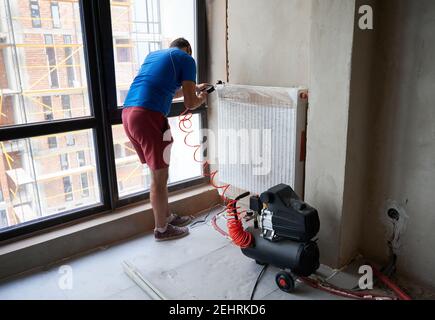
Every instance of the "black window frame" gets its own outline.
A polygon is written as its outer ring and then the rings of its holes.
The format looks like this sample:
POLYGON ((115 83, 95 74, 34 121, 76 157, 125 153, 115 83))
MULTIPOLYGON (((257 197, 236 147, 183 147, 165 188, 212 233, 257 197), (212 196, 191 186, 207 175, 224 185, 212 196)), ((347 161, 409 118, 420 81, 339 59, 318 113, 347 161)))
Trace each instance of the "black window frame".
MULTIPOLYGON (((124 198, 119 198, 112 131, 113 126, 122 124, 121 116, 122 110, 118 105, 115 78, 115 64, 110 10, 111 0, 80 0, 80 13, 84 47, 84 56, 85 64, 92 67, 86 69, 91 115, 85 117, 0 127, 0 141, 16 140, 42 136, 54 136, 57 142, 57 134, 71 133, 84 130, 92 130, 94 139, 98 181, 101 202, 84 208, 75 209, 44 217, 0 230, 0 243, 10 242, 42 232, 50 228, 74 221, 83 218, 90 218, 94 215, 112 211, 124 206, 149 199, 149 191, 136 193, 124 198)), ((195 0, 196 32, 196 52, 198 71, 198 82, 206 82, 207 77, 206 14, 204 0, 195 0)), ((172 192, 197 185, 208 183, 209 179, 205 177, 200 177, 170 185, 168 189, 172 192)), ((200 116, 202 128, 207 128, 207 109, 205 105, 192 112, 200 116)), ((179 116, 185 110, 183 102, 174 102, 169 117, 179 116)))
MULTIPOLYGON (((196 18, 195 24, 196 38, 196 58, 198 72, 197 77, 198 83, 207 82, 207 37, 206 10, 204 1, 200 0, 195 0, 196 18)), ((109 121, 112 126, 122 124, 122 110, 117 101, 117 92, 115 74, 115 63, 109 63, 104 65, 104 86, 106 102, 109 112, 109 121)), ((104 61, 114 61, 113 39, 111 22, 110 18, 103 21, 100 20, 100 30, 106 30, 106 32, 99 33, 101 46, 99 48, 104 61)), ((149 191, 130 195, 126 198, 118 198, 118 194, 117 183, 111 183, 111 194, 116 195, 111 198, 115 201, 114 206, 123 206, 149 199, 149 191)), ((170 192, 197 185, 203 184, 209 182, 209 178, 205 177, 199 177, 168 186, 170 192)), ((192 113, 200 116, 201 128, 208 128, 207 117, 207 106, 203 105, 192 113)), ((177 101, 172 104, 171 112, 167 117, 177 117, 185 111, 184 102, 177 101)), ((99 16, 102 17, 110 15, 110 5, 105 4, 100 7, 99 16)), ((106 156, 114 158, 114 150, 111 127, 109 129, 108 135, 112 140, 108 147, 111 151, 106 156)), ((113 169, 110 179, 116 176, 116 171, 114 166, 113 169)), ((114 159, 108 162, 114 164, 114 159)))

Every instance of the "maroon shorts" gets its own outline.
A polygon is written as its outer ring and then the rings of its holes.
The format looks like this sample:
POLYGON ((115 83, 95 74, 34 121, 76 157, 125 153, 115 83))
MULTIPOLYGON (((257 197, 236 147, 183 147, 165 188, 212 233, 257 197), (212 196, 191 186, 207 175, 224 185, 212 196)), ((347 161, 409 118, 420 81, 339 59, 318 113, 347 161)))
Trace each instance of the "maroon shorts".
POLYGON ((139 156, 141 163, 146 164, 152 170, 157 170, 164 169, 169 167, 171 149, 173 140, 168 119, 162 113, 154 111, 141 107, 130 107, 123 109, 122 116, 122 120, 125 132, 139 156))

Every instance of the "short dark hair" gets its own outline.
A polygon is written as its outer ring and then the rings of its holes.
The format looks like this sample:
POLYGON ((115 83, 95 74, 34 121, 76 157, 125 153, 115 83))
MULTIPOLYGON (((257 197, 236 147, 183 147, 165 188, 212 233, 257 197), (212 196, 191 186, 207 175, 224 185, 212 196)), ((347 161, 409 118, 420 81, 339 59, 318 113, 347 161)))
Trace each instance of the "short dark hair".
POLYGON ((184 38, 179 38, 171 42, 170 47, 171 48, 177 48, 181 49, 186 48, 191 48, 189 41, 184 38))

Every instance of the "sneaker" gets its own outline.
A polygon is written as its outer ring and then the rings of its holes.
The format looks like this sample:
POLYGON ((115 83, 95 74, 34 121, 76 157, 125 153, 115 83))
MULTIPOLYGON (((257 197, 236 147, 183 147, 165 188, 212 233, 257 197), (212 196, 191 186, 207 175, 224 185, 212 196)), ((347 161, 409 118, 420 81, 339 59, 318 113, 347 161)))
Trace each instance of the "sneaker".
POLYGON ((191 216, 179 216, 175 214, 172 214, 172 220, 169 220, 169 224, 174 225, 172 226, 183 227, 189 225, 193 220, 191 216))
POLYGON ((178 239, 187 236, 189 233, 189 229, 185 227, 179 227, 169 224, 166 231, 162 233, 158 231, 154 231, 155 240, 160 242, 161 241, 165 241, 178 239))

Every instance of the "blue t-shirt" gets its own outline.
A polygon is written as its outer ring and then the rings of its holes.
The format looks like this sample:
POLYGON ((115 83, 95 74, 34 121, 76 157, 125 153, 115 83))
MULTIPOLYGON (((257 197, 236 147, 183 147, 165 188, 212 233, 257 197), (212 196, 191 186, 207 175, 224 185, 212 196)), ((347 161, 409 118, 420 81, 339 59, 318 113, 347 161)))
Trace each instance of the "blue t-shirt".
POLYGON ((196 67, 195 60, 187 53, 177 48, 172 48, 161 50, 150 53, 146 58, 138 74, 135 78, 131 86, 124 103, 124 108, 133 107, 142 107, 163 113, 166 117, 169 114, 172 102, 176 92, 182 85, 182 81, 192 81, 196 83, 196 67))

